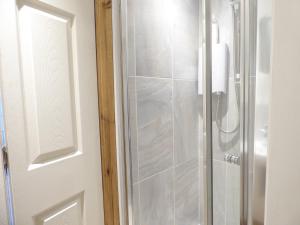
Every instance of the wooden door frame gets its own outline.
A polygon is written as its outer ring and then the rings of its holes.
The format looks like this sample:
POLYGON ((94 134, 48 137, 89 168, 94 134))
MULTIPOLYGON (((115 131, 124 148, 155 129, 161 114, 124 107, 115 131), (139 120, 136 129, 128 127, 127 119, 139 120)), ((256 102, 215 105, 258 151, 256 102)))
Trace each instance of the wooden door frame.
POLYGON ((98 89, 99 118, 100 128, 100 141, 102 173, 103 199, 104 209, 104 221, 105 225, 120 225, 119 193, 118 186, 117 145, 116 124, 115 115, 116 117, 115 100, 115 91, 113 49, 113 17, 112 0, 95 0, 95 17, 96 41, 97 63, 98 89))

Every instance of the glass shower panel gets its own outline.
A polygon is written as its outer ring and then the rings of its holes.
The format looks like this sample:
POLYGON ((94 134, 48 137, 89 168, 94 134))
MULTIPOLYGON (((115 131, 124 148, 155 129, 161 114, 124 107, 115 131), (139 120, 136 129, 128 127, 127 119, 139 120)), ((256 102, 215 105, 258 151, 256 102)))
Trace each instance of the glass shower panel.
POLYGON ((253 97, 252 111, 254 120, 253 127, 253 132, 254 166, 253 170, 254 174, 253 190, 252 216, 253 224, 263 224, 264 220, 265 204, 264 205, 265 195, 265 187, 266 171, 267 150, 268 140, 268 119, 270 98, 271 74, 271 56, 272 34, 272 0, 265 0, 263 1, 257 1, 257 39, 256 54, 257 64, 255 68, 255 76, 251 76, 253 97))
POLYGON ((240 75, 240 10, 241 6, 239 1, 223 0, 211 0, 211 48, 212 56, 211 60, 212 64, 212 88, 211 92, 212 102, 212 157, 213 209, 213 225, 240 225, 240 164, 241 140, 241 131, 242 127, 240 123, 241 110, 240 75))
POLYGON ((266 39, 270 33, 270 20, 267 14, 271 7, 265 7, 270 0, 261 1, 258 5, 256 0, 181 0, 122 0, 125 25, 123 43, 126 55, 124 82, 126 91, 125 114, 128 124, 129 146, 126 150, 129 182, 127 187, 129 196, 128 201, 130 225, 199 225, 205 222, 209 225, 228 225, 251 224, 251 217, 259 208, 253 208, 252 195, 253 170, 254 150, 260 137, 265 137, 266 129, 265 124, 267 112, 266 107, 260 105, 261 92, 257 85, 261 83, 264 88, 268 81, 270 55, 264 55, 270 51, 270 46, 266 39), (202 2, 206 6, 202 18, 202 2))
POLYGON ((126 8, 125 12, 126 22, 125 42, 126 50, 126 63, 125 86, 127 90, 127 110, 129 145, 127 152, 129 156, 130 178, 128 189, 130 193, 129 204, 131 219, 130 223, 134 225, 201 225, 200 207, 201 179, 201 157, 203 135, 202 126, 202 97, 199 93, 198 78, 198 67, 199 41, 201 36, 200 27, 200 14, 201 0, 124 0, 126 8))

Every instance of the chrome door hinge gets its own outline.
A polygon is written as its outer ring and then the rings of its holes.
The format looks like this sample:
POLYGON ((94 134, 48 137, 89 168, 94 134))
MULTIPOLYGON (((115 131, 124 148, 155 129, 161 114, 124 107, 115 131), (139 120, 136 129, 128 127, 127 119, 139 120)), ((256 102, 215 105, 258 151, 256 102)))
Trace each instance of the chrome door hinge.
POLYGON ((2 146, 1 150, 2 152, 3 158, 3 162, 4 170, 7 171, 8 167, 8 156, 7 147, 6 146, 2 146))

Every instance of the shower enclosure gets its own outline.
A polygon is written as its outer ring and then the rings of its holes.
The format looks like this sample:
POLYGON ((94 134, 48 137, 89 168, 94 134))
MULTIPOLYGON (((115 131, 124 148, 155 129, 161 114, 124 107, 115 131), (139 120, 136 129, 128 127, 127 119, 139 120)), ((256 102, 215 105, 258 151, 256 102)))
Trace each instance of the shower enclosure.
POLYGON ((266 154, 268 90, 270 59, 271 5, 269 0, 258 1, 251 0, 121 0, 122 23, 123 67, 124 97, 123 101, 125 124, 127 195, 128 220, 130 225, 248 225, 263 224, 264 194, 264 183, 257 183, 256 179, 263 177, 265 164, 259 167, 257 163, 264 161, 266 154), (259 148, 261 158, 257 159, 256 151, 257 145, 264 146, 259 148))

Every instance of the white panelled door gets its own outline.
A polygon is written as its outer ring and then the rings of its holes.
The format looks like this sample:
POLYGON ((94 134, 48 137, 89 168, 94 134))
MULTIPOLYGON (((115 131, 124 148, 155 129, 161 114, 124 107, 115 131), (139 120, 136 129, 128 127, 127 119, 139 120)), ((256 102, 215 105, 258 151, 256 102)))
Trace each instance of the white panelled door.
POLYGON ((3 97, 9 159, 12 178, 12 187, 15 219, 16 225, 103 225, 103 217, 102 194, 97 101, 96 53, 95 44, 94 0, 0 0, 0 55, 1 86, 3 97))

